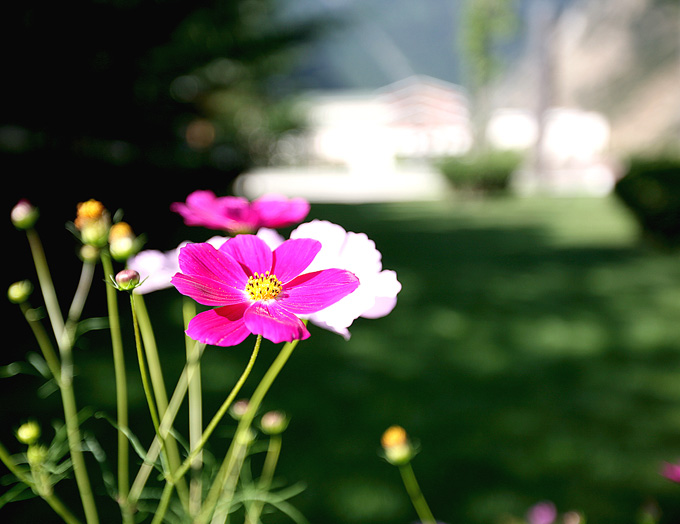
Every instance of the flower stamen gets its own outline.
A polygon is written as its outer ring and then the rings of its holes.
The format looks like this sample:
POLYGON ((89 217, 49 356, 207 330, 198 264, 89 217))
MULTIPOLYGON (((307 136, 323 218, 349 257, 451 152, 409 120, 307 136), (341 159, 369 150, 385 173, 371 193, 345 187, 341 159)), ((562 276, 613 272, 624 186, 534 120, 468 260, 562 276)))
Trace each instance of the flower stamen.
POLYGON ((249 277, 245 290, 252 300, 273 300, 279 295, 282 289, 282 284, 275 275, 270 275, 269 271, 266 271, 263 275, 259 275, 256 271, 254 275, 249 277))

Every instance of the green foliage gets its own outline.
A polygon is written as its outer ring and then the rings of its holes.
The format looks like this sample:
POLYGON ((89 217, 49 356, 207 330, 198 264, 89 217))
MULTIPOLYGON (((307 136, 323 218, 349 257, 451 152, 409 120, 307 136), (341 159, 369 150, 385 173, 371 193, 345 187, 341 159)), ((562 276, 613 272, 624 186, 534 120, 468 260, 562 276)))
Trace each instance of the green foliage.
POLYGON ((464 13, 464 30, 461 38, 472 82, 477 87, 484 86, 498 74, 501 68, 501 63, 496 53, 497 47, 501 41, 512 36, 517 29, 517 6, 515 0, 476 0, 465 2, 464 13))
POLYGON ((637 157, 632 159, 625 174, 616 184, 615 193, 626 206, 631 210, 643 232, 644 237, 657 245, 669 248, 680 248, 680 157, 672 155, 654 157, 637 157))
POLYGON ((442 160, 438 163, 438 167, 456 190, 486 194, 493 193, 501 193, 507 191, 511 175, 521 161, 522 155, 513 151, 486 151, 488 152, 457 157, 449 157, 442 160))

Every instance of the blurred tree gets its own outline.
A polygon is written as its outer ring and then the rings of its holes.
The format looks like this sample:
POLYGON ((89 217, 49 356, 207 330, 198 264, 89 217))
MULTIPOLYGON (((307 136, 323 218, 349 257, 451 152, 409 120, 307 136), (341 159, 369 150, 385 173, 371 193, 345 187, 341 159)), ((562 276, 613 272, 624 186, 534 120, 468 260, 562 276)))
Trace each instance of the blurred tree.
MULTIPOLYGON (((5 8, 2 24, 4 66, 0 129, 0 151, 4 171, 48 173, 65 166, 73 190, 80 181, 92 185, 110 173, 135 173, 135 182, 145 189, 158 189, 158 173, 192 172, 191 184, 197 184, 195 173, 211 174, 224 182, 249 166, 267 161, 273 139, 282 130, 298 124, 284 103, 294 87, 284 74, 291 65, 296 47, 312 38, 321 25, 312 20, 295 26, 281 22, 273 0, 197 0, 189 3, 176 0, 76 0, 67 4, 48 2, 13 2, 5 8)), ((42 179, 45 185, 57 184, 51 177, 42 179)))
POLYGON ((475 145, 483 151, 486 145, 484 134, 489 112, 489 92, 490 84, 503 69, 503 62, 498 52, 499 46, 515 34, 519 25, 518 6, 517 0, 468 0, 463 3, 462 20, 461 45, 466 71, 467 84, 471 95, 473 123, 475 128, 475 145))

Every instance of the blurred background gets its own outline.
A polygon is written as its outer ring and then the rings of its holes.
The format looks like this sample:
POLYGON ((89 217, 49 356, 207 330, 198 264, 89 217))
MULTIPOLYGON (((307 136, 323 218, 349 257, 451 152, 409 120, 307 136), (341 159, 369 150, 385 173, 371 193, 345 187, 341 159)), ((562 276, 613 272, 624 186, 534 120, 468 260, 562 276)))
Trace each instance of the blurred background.
MULTIPOLYGON (((666 524, 680 523, 680 488, 659 475, 661 462, 680 460, 680 139, 680 2, 672 0, 288 0, 76 0, 67 4, 14 2, 4 7, 1 36, 4 51, 0 122, 0 162, 5 210, 24 197, 40 208, 39 232, 66 308, 78 279, 77 244, 63 226, 75 217, 76 203, 93 197, 123 216, 152 249, 170 250, 183 240, 204 241, 215 232, 187 227, 168 207, 198 188, 253 198, 270 191, 311 200, 311 218, 327 219, 370 235, 403 285, 396 310, 385 319, 356 321, 350 342, 316 328, 285 369, 266 404, 290 414, 279 472, 282 484, 306 488, 290 501, 314 524, 410 523, 416 520, 396 470, 378 456, 380 435, 390 424, 402 424, 422 448, 413 465, 435 516, 444 523, 505 523, 542 499, 554 501, 560 511, 578 510, 595 524, 644 523, 650 512, 666 524)), ((6 311, 10 335, 2 356, 2 442, 12 448, 14 430, 30 413, 47 427, 58 412, 59 401, 25 360, 36 345, 14 306, 6 311)), ((113 413, 115 398, 107 333, 91 332, 77 342, 78 387, 93 409, 113 413)), ((181 301, 171 289, 148 295, 169 382, 174 383, 183 363, 181 301)), ((210 417, 244 367, 250 348, 210 349, 204 356, 205 413, 210 417)), ((35 276, 25 241, 7 220, 7 284, 35 276)), ((9 522, 52 521, 42 503, 16 502, 1 509, 9 522)), ((139 435, 151 435, 131 347, 129 366, 139 435)), ((106 422, 91 420, 87 426, 107 451, 116 436, 106 422)), ((85 310, 92 318, 106 314, 103 284, 94 288, 85 310)), ((262 374, 277 349, 267 344, 253 375, 262 374)), ((265 522, 289 522, 284 514, 271 514, 265 522)))

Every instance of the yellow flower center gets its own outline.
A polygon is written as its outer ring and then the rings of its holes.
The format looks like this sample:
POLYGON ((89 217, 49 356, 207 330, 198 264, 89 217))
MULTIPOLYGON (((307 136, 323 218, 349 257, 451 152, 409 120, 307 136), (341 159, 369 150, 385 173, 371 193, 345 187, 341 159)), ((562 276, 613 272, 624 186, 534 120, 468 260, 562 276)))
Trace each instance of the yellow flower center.
POLYGON ((252 300, 271 300, 276 298, 280 293, 282 288, 282 284, 275 275, 270 275, 268 270, 265 274, 260 276, 257 272, 252 276, 249 277, 248 282, 245 289, 252 300))

